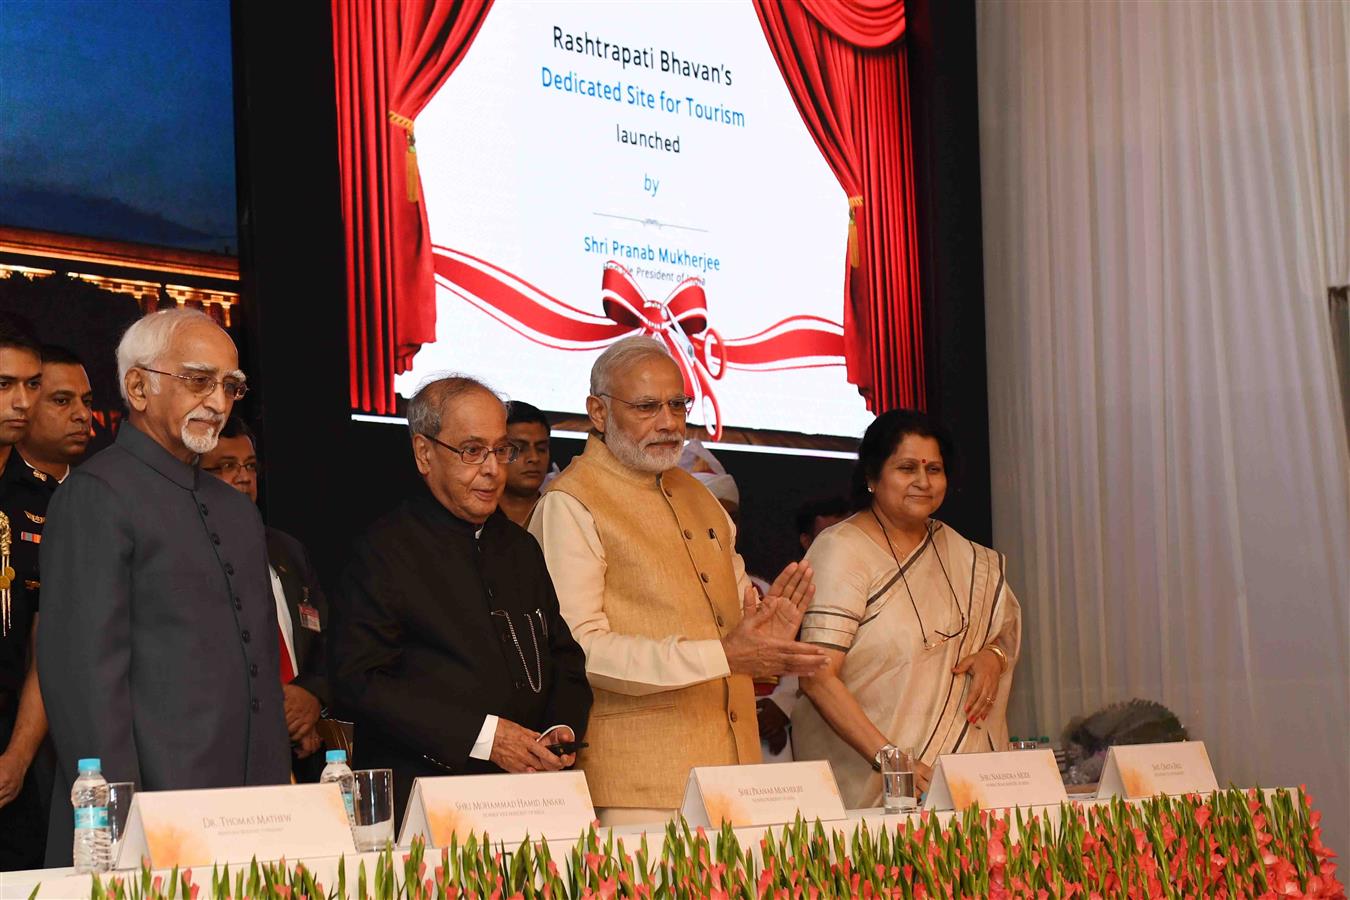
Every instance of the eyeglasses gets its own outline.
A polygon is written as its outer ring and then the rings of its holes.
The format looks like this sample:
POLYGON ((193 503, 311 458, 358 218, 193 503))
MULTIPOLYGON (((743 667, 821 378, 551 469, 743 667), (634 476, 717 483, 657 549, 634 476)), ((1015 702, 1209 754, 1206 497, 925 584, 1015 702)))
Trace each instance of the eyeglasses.
POLYGON ((251 460, 243 463, 232 461, 225 461, 214 467, 202 467, 205 471, 228 478, 232 477, 241 470, 256 475, 260 469, 259 461, 251 460))
POLYGON ((497 447, 489 447, 479 444, 471 444, 464 447, 455 447, 431 435, 422 435, 444 448, 458 454, 463 462, 468 465, 482 465, 490 455, 495 457, 498 463, 504 465, 515 461, 519 454, 519 449, 513 444, 508 443, 497 447))
POLYGON ((634 402, 628 401, 610 394, 604 393, 597 395, 619 401, 634 410, 640 418, 647 419, 656 417, 664 405, 674 417, 681 418, 686 417, 692 409, 696 399, 686 396, 678 396, 665 401, 657 400, 650 400, 634 402))
POLYGON ((144 366, 136 366, 145 371, 175 378, 184 382, 192 394, 203 395, 213 392, 217 385, 222 385, 226 396, 234 400, 242 399, 248 390, 248 385, 241 379, 230 377, 218 379, 204 373, 178 374, 157 370, 144 366))
MULTIPOLYGON (((922 646, 926 650, 932 650, 940 647, 948 641, 963 636, 969 629, 969 621, 968 610, 962 610, 949 576, 935 544, 933 551, 935 557, 949 586, 953 605, 960 618, 960 627, 951 634, 935 628, 934 632, 941 640, 930 640, 925 628, 913 594, 908 584, 904 566, 901 562, 884 524, 876 513, 876 509, 872 507, 871 512, 886 541, 891 554, 897 566, 900 578, 906 590, 921 631, 922 646)), ((933 538, 932 524, 925 525, 928 533, 926 540, 930 542, 933 538)))

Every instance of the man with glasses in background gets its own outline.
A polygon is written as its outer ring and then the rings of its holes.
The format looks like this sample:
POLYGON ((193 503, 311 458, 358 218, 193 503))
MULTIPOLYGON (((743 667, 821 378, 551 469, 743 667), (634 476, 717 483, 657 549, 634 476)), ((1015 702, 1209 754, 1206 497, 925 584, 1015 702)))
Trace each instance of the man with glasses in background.
POLYGON ((651 338, 636 336, 619 340, 598 357, 592 369, 586 406, 593 430, 582 453, 548 486, 529 523, 541 545, 569 626, 586 653, 586 669, 597 699, 580 761, 603 825, 647 823, 670 817, 680 805, 690 767, 756 763, 761 759, 752 677, 816 673, 825 663, 824 652, 793 639, 813 592, 809 566, 794 563, 785 568, 762 599, 746 577, 730 517, 711 493, 679 465, 692 398, 685 394, 683 376, 664 346, 651 338))
POLYGON ((514 399, 508 405, 507 427, 509 440, 517 447, 518 457, 507 466, 505 486, 500 503, 502 511, 515 523, 525 527, 539 497, 542 486, 550 471, 550 427, 547 417, 536 406, 514 399))
POLYGON ((418 389, 407 410, 414 461, 426 487, 373 525, 357 543, 352 560, 334 595, 328 640, 330 680, 339 713, 355 722, 355 766, 393 769, 396 815, 402 816, 415 777, 478 773, 556 771, 574 764, 577 738, 584 733, 592 699, 581 652, 559 612, 557 599, 538 544, 498 509, 508 465, 519 452, 508 438, 505 404, 485 386, 470 377, 454 376, 434 380, 418 389))
POLYGON ((59 764, 47 849, 48 866, 70 865, 73 823, 70 793, 78 758, 99 757, 107 781, 132 781, 140 791, 285 783, 290 776, 279 669, 276 609, 269 589, 263 524, 249 499, 198 467, 199 456, 214 449, 221 429, 246 386, 232 339, 202 312, 172 308, 142 318, 129 328, 117 348, 119 384, 129 411, 114 443, 72 472, 52 500, 41 548, 43 614, 38 625, 38 672, 59 764))
MULTIPOLYGON (((317 753, 322 743, 316 727, 329 698, 324 633, 328 620, 327 602, 303 544, 294 537, 268 525, 266 536, 271 593, 275 600, 278 622, 277 638, 286 722, 293 757, 292 770, 298 782, 317 782, 324 766, 323 755, 317 753)), ((258 459, 254 435, 241 418, 232 415, 222 430, 215 448, 202 456, 201 467, 248 497, 255 505, 258 500, 258 459)))

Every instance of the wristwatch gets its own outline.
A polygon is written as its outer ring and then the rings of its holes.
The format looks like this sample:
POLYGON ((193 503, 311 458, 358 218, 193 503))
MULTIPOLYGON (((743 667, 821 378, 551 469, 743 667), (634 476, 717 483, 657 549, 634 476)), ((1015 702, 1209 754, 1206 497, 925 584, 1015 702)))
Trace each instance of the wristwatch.
POLYGON ((882 769, 881 759, 887 750, 892 750, 897 749, 894 744, 888 743, 877 751, 871 763, 875 772, 881 773, 882 769))

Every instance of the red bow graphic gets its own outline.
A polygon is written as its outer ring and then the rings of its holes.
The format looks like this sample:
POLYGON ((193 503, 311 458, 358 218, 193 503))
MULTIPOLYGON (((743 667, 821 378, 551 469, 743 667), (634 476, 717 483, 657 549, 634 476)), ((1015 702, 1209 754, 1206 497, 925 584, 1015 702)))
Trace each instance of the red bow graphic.
POLYGON ((722 434, 721 410, 711 383, 731 369, 762 371, 843 365, 843 326, 816 316, 791 316, 751 336, 726 341, 710 326, 703 280, 693 277, 680 283, 663 302, 648 300, 625 267, 613 261, 606 263, 602 284, 603 317, 573 307, 488 262, 450 248, 434 247, 437 283, 523 337, 544 346, 571 351, 601 349, 620 338, 633 334, 648 334, 665 343, 682 371, 686 392, 700 401, 705 427, 714 441, 722 434))

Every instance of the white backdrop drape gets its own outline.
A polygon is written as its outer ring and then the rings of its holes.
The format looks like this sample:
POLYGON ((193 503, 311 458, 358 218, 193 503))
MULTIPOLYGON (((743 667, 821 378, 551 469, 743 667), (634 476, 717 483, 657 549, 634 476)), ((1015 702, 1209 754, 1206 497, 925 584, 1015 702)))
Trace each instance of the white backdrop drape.
POLYGON ((995 541, 1007 554, 1026 620, 1013 729, 1053 734, 1073 716, 1138 696, 1166 703, 1209 749, 1221 783, 1307 784, 1325 813, 1329 844, 1350 852, 1350 468, 1326 312, 1327 288, 1350 280, 1350 2, 982 2, 977 8, 980 122, 995 541))

